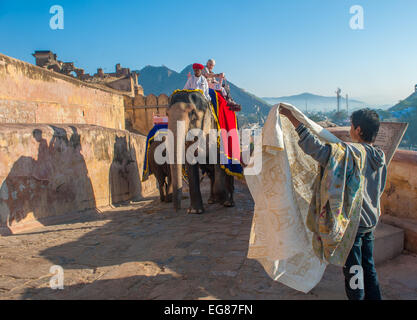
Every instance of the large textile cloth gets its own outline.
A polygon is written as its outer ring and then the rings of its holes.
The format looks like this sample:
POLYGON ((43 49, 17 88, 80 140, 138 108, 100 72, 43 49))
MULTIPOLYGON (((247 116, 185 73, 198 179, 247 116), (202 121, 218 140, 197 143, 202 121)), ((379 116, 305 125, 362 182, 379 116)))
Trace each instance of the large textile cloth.
POLYGON ((223 97, 221 92, 209 88, 209 92, 213 108, 213 113, 215 117, 218 128, 220 131, 219 143, 220 147, 220 160, 221 166, 225 171, 229 175, 235 176, 239 178, 243 178, 243 169, 240 163, 241 156, 240 155, 240 143, 238 131, 239 130, 238 125, 237 117, 234 111, 230 110, 225 99, 223 97))
POLYGON ((360 215, 363 199, 364 177, 363 173, 366 159, 366 149, 359 144, 331 143, 331 154, 328 162, 322 173, 318 176, 313 188, 313 195, 307 219, 307 226, 314 233, 313 240, 313 247, 316 254, 320 259, 339 266, 344 266, 355 239, 360 221, 360 215))
MULTIPOLYGON (((307 293, 317 285, 323 276, 328 260, 320 258, 319 238, 315 237, 316 245, 313 249, 313 239, 316 235, 311 232, 307 224, 308 215, 312 228, 321 229, 314 224, 319 220, 314 220, 316 209, 312 202, 321 204, 329 194, 322 194, 321 198, 317 198, 317 185, 324 186, 320 181, 329 181, 320 179, 320 169, 316 161, 302 151, 298 144, 299 138, 293 126, 288 119, 279 115, 279 105, 272 107, 263 129, 263 147, 259 154, 254 156, 262 156, 262 172, 258 175, 245 175, 246 181, 255 202, 255 209, 249 244, 248 257, 259 261, 271 278, 297 290, 307 293)), ((305 116, 301 111, 290 105, 285 105, 297 119, 309 128, 311 132, 324 142, 338 145, 342 142, 336 137, 305 116)), ((321 222, 328 222, 326 216, 321 222)), ((331 175, 326 176, 331 180, 331 175)))
POLYGON ((143 166, 142 182, 146 181, 151 173, 149 167, 149 156, 153 156, 149 154, 149 150, 151 142, 160 134, 166 135, 167 134, 168 126, 167 124, 155 124, 154 126, 148 134, 147 136, 146 143, 146 149, 143 166))

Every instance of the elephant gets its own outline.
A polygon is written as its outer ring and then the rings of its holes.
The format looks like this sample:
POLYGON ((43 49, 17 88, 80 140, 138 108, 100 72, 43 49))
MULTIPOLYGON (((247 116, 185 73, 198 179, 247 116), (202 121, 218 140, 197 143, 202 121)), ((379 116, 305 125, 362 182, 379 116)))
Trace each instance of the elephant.
POLYGON ((164 142, 162 141, 151 141, 149 147, 149 154, 150 156, 148 160, 150 174, 154 174, 154 175, 157 180, 159 188, 160 198, 161 202, 172 202, 172 188, 170 168, 169 164, 165 163, 161 165, 156 162, 154 157, 155 153, 155 149, 164 142))
MULTIPOLYGON (((205 135, 207 143, 205 148, 208 148, 208 140, 209 130, 218 128, 213 115, 210 103, 201 92, 197 91, 182 90, 172 94, 169 100, 169 104, 167 112, 168 116, 168 128, 173 135, 173 162, 170 166, 173 195, 173 203, 175 211, 181 209, 182 189, 182 165, 177 163, 177 154, 186 152, 193 142, 185 142, 185 136, 188 131, 192 129, 201 129, 205 135), (177 125, 179 121, 184 121, 185 125, 185 130, 178 130, 177 125), (182 142, 177 146, 177 140, 182 142)), ((188 177, 190 200, 190 206, 187 212, 190 214, 200 214, 204 212, 204 208, 201 193, 199 171, 201 169, 207 173, 210 179, 210 197, 208 203, 211 204, 216 202, 228 207, 234 207, 233 193, 234 191, 234 177, 226 174, 219 164, 219 152, 217 152, 217 164, 189 164, 185 158, 185 166, 188 177)), ((217 142, 215 148, 218 150, 217 142)), ((206 152, 208 161, 208 152, 206 152)))

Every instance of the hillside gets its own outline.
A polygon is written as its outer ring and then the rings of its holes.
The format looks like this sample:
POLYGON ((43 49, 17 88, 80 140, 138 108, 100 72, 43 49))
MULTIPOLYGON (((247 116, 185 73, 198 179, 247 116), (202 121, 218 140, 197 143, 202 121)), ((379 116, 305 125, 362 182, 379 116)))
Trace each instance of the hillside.
POLYGON ((403 145, 409 147, 417 147, 417 92, 415 92, 388 110, 392 117, 400 121, 409 123, 409 126, 405 134, 403 141, 403 145))
MULTIPOLYGON (((265 97, 262 99, 268 103, 273 105, 280 102, 286 102, 291 104, 295 106, 304 111, 307 107, 308 111, 317 111, 326 112, 334 110, 337 108, 337 101, 336 96, 332 97, 321 96, 308 93, 302 93, 302 94, 290 96, 278 97, 265 97)), ((349 108, 351 110, 365 107, 367 103, 353 99, 349 99, 349 108)), ((346 109, 346 99, 342 97, 341 100, 341 108, 346 109)))
POLYGON ((389 111, 394 112, 406 112, 406 110, 411 110, 416 108, 417 106, 417 91, 413 93, 405 99, 401 101, 396 105, 389 109, 389 111))
MULTIPOLYGON (((187 80, 187 75, 189 72, 193 73, 192 64, 186 67, 179 73, 164 66, 157 67, 153 66, 147 66, 137 72, 139 72, 139 84, 143 87, 145 95, 153 93, 152 94, 158 95, 162 93, 169 95, 175 90, 183 88, 187 80)), ((239 114, 239 118, 244 122, 262 122, 260 118, 265 117, 269 114, 270 106, 266 102, 252 94, 238 87, 232 83, 228 82, 230 86, 231 94, 235 101, 242 105, 242 110, 239 114)))

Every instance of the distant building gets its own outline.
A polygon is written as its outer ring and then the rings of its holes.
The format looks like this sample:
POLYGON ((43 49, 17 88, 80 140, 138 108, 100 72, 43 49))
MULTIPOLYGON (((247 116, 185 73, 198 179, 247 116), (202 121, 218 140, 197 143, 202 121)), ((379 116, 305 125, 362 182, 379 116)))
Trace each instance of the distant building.
POLYGON ((87 82, 101 84, 117 90, 129 92, 133 94, 139 94, 143 95, 143 88, 139 85, 138 80, 139 73, 135 72, 131 72, 129 68, 122 68, 120 64, 116 64, 115 73, 104 73, 103 68, 98 68, 96 74, 92 75, 85 73, 83 69, 75 67, 73 62, 63 62, 57 59, 57 55, 48 50, 38 50, 32 55, 35 57, 37 66, 49 69, 59 73, 74 77, 80 80, 87 82))

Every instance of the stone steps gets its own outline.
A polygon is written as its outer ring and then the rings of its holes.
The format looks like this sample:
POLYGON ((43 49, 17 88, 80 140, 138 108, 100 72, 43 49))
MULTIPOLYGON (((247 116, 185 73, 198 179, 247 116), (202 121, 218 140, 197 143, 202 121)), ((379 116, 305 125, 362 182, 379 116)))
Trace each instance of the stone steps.
POLYGON ((385 223, 380 222, 377 227, 375 232, 374 255, 375 264, 379 264, 391 259, 395 258, 401 254, 404 248, 404 230, 385 223))
POLYGON ((403 230, 405 235, 404 242, 404 248, 410 252, 417 253, 417 220, 408 219, 395 217, 390 215, 383 215, 382 221, 387 224, 394 226, 403 230))

